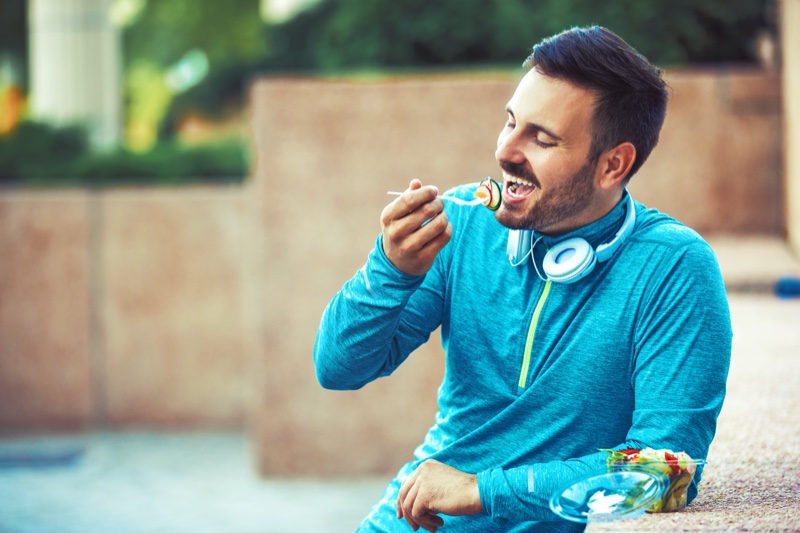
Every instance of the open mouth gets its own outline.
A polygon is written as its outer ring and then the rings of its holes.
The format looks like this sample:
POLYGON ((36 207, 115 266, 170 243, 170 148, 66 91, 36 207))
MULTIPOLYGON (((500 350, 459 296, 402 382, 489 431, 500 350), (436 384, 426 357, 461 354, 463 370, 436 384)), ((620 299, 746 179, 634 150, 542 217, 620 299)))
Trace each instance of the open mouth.
POLYGON ((537 187, 530 181, 507 175, 505 177, 504 197, 517 200, 521 200, 527 197, 536 190, 537 187))

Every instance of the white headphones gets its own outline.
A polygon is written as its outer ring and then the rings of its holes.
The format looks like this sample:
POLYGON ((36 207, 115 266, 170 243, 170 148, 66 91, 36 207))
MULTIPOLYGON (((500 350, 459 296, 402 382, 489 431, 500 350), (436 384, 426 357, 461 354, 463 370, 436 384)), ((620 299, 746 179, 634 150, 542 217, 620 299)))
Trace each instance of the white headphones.
MULTIPOLYGON (((534 259, 533 263, 539 277, 546 281, 568 284, 578 281, 592 272, 597 262, 604 262, 611 258, 632 232, 635 224, 635 208, 633 199, 628 192, 627 211, 625 220, 613 239, 607 243, 601 244, 595 249, 584 239, 576 237, 565 240, 555 245, 547 251, 543 261, 543 267, 546 277, 541 275, 534 259)), ((526 262, 541 237, 533 241, 534 233, 530 230, 509 230, 509 236, 507 246, 507 255, 512 266, 519 266, 526 262)))

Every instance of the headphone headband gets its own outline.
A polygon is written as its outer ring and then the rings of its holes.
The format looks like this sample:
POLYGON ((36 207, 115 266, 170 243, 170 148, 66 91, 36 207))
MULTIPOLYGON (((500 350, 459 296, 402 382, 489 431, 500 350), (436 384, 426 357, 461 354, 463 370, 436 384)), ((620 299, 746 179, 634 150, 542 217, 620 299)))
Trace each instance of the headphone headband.
POLYGON ((609 259, 624 242, 632 232, 636 217, 635 210, 635 205, 631 195, 625 188, 627 195, 627 211, 625 220, 613 239, 607 243, 599 245, 595 250, 598 262, 603 262, 609 259))

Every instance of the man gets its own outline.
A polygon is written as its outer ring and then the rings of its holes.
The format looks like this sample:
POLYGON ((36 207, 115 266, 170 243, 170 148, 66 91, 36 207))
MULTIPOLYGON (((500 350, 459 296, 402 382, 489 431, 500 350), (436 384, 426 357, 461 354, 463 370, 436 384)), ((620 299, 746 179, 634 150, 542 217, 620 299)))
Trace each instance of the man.
MULTIPOLYGON (((503 176, 502 203, 498 211, 443 202, 436 189, 417 180, 381 214, 382 232, 366 264, 331 301, 321 322, 314 353, 318 379, 328 389, 355 389, 391 372, 439 326, 447 359, 435 423, 361 526, 361 531, 443 530, 457 532, 581 530, 582 525, 562 520, 547 505, 552 493, 569 483, 605 470, 605 448, 665 448, 705 459, 723 400, 731 347, 730 315, 718 265, 710 248, 696 233, 667 216, 633 201, 624 187, 655 147, 665 115, 667 94, 660 72, 617 36, 601 27, 571 29, 539 43, 526 62, 527 71, 507 106, 508 119, 499 136, 496 154, 503 176)), ((450 194, 471 199, 476 185, 458 187, 450 194)), ((700 471, 689 490, 689 498, 696 496, 700 471)))

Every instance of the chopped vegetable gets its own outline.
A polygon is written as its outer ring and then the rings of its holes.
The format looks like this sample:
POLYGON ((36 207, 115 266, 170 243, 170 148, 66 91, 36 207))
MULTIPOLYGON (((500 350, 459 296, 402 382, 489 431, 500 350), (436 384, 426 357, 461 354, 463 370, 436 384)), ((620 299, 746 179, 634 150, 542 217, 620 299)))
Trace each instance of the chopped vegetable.
POLYGON ((657 450, 650 448, 642 449, 627 449, 616 451, 608 449, 600 450, 609 453, 607 460, 607 468, 611 471, 628 468, 644 468, 661 473, 668 481, 669 485, 663 496, 649 508, 648 512, 665 512, 678 511, 686 507, 687 489, 691 482, 698 463, 702 464, 702 461, 696 461, 684 452, 673 452, 669 450, 657 450))
POLYGON ((502 198, 501 187, 496 181, 491 178, 487 177, 480 182, 474 194, 475 197, 481 200, 484 206, 493 211, 497 210, 500 206, 502 202, 502 198))

